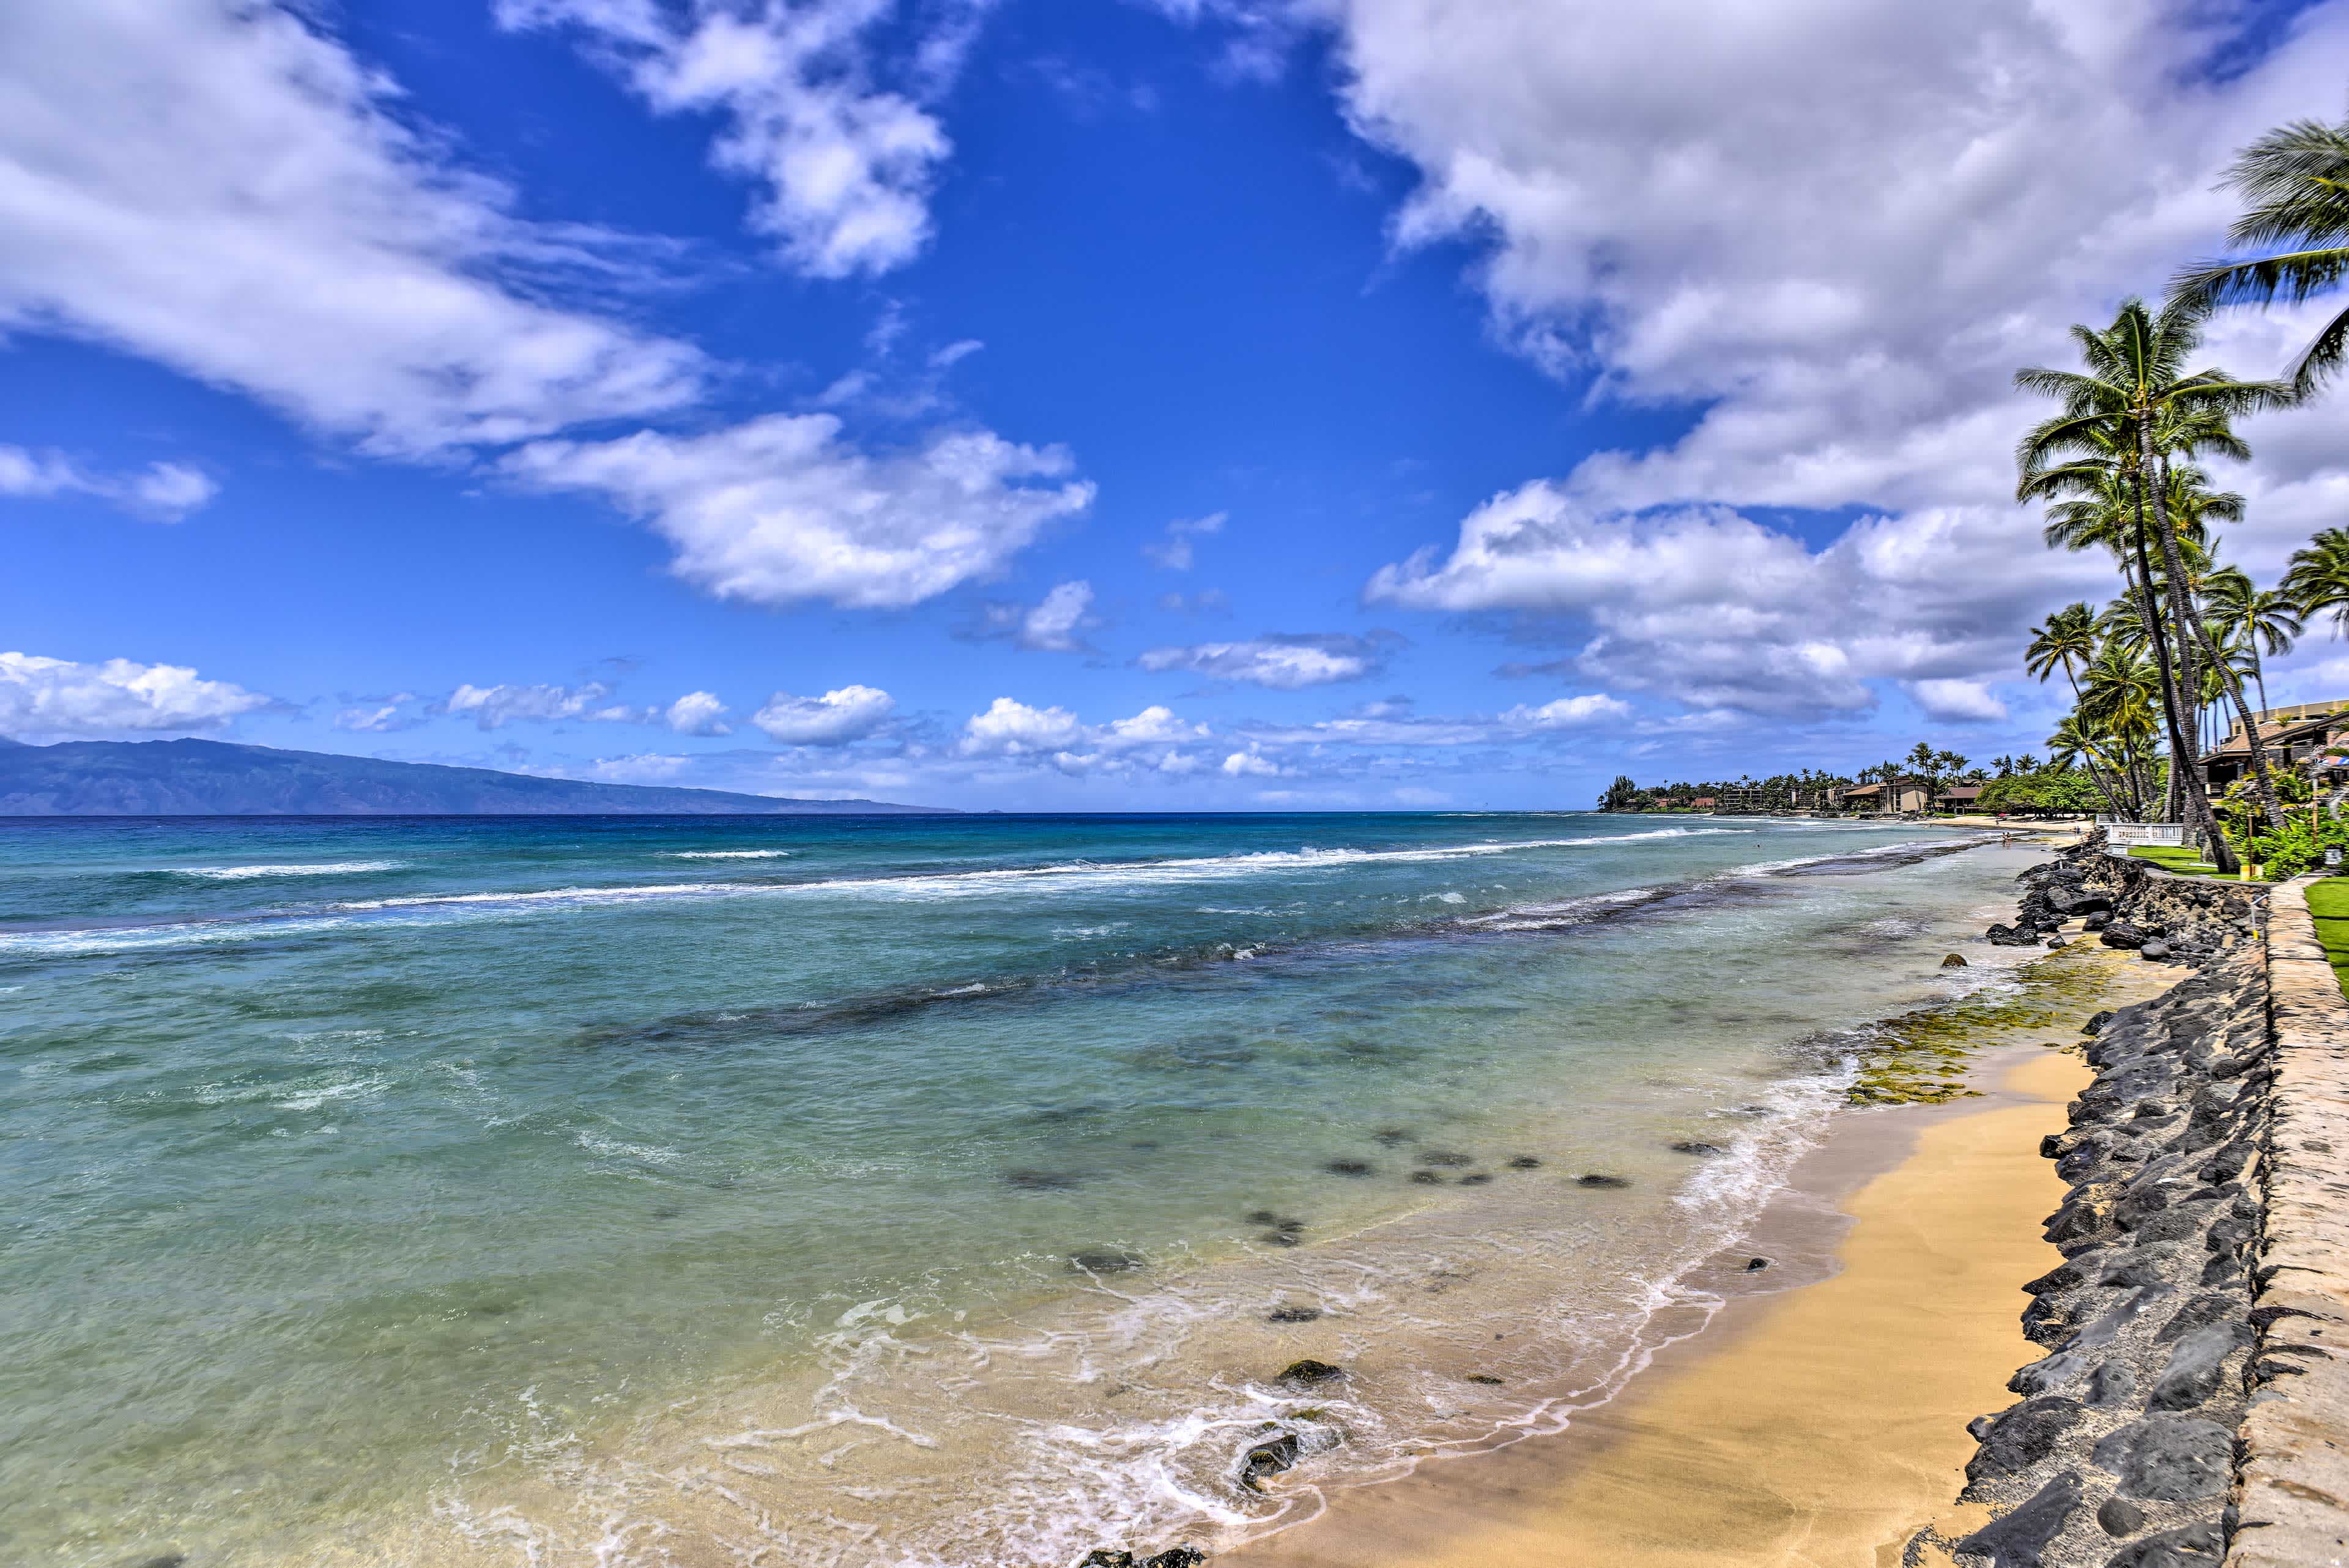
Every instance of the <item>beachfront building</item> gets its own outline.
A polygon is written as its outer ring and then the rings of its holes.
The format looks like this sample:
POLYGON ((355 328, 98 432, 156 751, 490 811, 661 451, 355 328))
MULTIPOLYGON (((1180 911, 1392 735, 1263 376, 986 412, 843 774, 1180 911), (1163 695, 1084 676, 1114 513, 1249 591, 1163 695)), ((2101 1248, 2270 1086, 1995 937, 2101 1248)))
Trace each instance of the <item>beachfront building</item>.
POLYGON ((1922 780, 1904 778, 1887 783, 1874 783, 1844 788, 1837 804, 1842 810, 1858 815, 1896 815, 1920 814, 1930 809, 1933 796, 1930 786, 1922 780))
POLYGON ((1937 804, 1940 809, 1955 813, 1967 813, 1976 809, 1984 786, 1979 784, 1954 784, 1943 787, 1939 793, 1937 804))
POLYGON ((1719 805, 1718 798, 1712 796, 1698 796, 1691 802, 1692 808, 1701 810, 1713 810, 1719 805))
MULTIPOLYGON (((2349 786, 2349 699, 2259 711, 2253 717, 2271 768, 2282 768, 2313 778, 2321 789, 2349 786)), ((2199 759, 2199 767, 2206 788, 2216 794, 2251 772, 2251 747, 2240 724, 2230 729, 2224 741, 2199 759)))

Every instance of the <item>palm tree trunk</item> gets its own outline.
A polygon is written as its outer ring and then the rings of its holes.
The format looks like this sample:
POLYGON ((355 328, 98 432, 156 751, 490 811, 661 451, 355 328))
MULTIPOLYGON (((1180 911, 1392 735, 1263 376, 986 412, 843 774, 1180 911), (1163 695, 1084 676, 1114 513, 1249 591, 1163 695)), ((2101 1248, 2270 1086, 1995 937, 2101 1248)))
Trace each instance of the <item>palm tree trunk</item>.
MULTIPOLYGON (((2165 689, 2165 706, 2172 748, 2171 776, 2173 786, 2180 790, 2187 808, 2185 820, 2208 835, 2212 863, 2221 874, 2233 874, 2240 866, 2210 808, 2196 770, 2196 758, 2186 753, 2179 721, 2186 687, 2179 683, 2179 672, 2171 666, 2158 618, 2148 624, 2158 650, 2165 689)), ((2154 482, 2158 472, 2151 439, 2150 410, 2142 410, 2136 421, 2139 462, 2132 476, 2137 489, 2138 513, 2136 546, 2147 584, 2147 608, 2151 608, 2150 564, 2145 560, 2144 528, 2146 494, 2150 490, 2154 524, 2162 543, 2174 614, 2182 621, 2182 569, 2164 497, 2154 482)), ((2187 629, 2180 624, 2176 628, 2181 656, 2186 652, 2187 629)))
POLYGON ((2236 720, 2245 730, 2254 771, 2255 786, 2263 810, 2271 828, 2281 832, 2286 823, 2269 770, 2266 752, 2252 714, 2243 696, 2239 678, 2218 650, 2199 618, 2193 617, 2191 624, 2236 711, 2236 720))

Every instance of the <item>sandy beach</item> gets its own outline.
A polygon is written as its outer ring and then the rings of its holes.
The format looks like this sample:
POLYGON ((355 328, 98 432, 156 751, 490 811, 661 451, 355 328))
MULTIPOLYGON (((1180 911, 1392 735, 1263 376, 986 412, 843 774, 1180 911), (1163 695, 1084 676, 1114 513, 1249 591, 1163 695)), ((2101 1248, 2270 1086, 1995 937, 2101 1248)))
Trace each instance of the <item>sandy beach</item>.
MULTIPOLYGON (((1901 1563, 1904 1546, 1929 1523, 1951 1539, 1983 1521, 1985 1510, 1954 1504, 1973 1445, 1966 1422, 2011 1403, 2005 1380, 2038 1353, 2020 1331, 2021 1284, 2061 1260, 2038 1232, 2064 1189, 2037 1144, 2065 1125, 2064 1105, 2090 1076, 2075 1053, 2016 1043, 1979 1059, 1973 1079, 1982 1096, 1944 1106, 1856 1113, 1797 1174, 1797 1192, 1766 1217, 1752 1242, 1757 1255, 1836 1225, 1847 1228, 1831 1278, 1790 1289, 1732 1297, 1706 1331, 1671 1345, 1618 1400, 1578 1417, 1568 1431, 1488 1454, 1425 1465, 1407 1480, 1340 1495, 1320 1517, 1238 1553, 1252 1563, 1286 1568, 1464 1568, 1497 1563, 1691 1568, 1728 1563, 1833 1568, 1901 1563)), ((2102 1007, 2155 995, 2175 976, 2098 950, 2080 949, 2070 961, 2104 971, 2102 1007)), ((1929 1545, 1923 1561, 1949 1561, 1929 1545)))

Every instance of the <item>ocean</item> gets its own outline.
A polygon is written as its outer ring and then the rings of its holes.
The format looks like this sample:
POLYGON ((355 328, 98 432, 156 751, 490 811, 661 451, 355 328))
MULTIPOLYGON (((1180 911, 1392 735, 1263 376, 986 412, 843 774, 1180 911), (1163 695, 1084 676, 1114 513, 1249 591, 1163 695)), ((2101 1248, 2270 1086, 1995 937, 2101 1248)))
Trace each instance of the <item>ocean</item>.
POLYGON ((1630 1377, 1841 1104, 1873 1022, 2014 982, 1993 949, 1943 971, 1941 953, 2008 908, 2023 856, 1942 828, 1563 814, 1064 817, 13 820, 0 831, 0 1560, 115 1568, 179 1552, 187 1563, 1061 1565, 1093 1547, 1227 1546, 1422 1458, 1559 1426, 1630 1377), (1298 1438, 1298 1468, 1258 1490, 1237 1479, 1244 1450, 1279 1432, 1298 1438), (1280 1374, 1309 1356, 1348 1374, 1310 1386, 1280 1374))

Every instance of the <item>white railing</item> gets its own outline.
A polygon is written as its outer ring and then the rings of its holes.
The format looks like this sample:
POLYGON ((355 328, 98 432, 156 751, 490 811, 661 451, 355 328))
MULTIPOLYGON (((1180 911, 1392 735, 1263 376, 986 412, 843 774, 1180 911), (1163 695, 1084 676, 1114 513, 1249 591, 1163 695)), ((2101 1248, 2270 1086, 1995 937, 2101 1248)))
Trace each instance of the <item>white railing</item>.
POLYGON ((2140 846, 2184 847, 2185 842, 2185 826, 2179 824, 2146 824, 2103 822, 2107 837, 2107 854, 2117 857, 2126 857, 2131 848, 2140 846))

